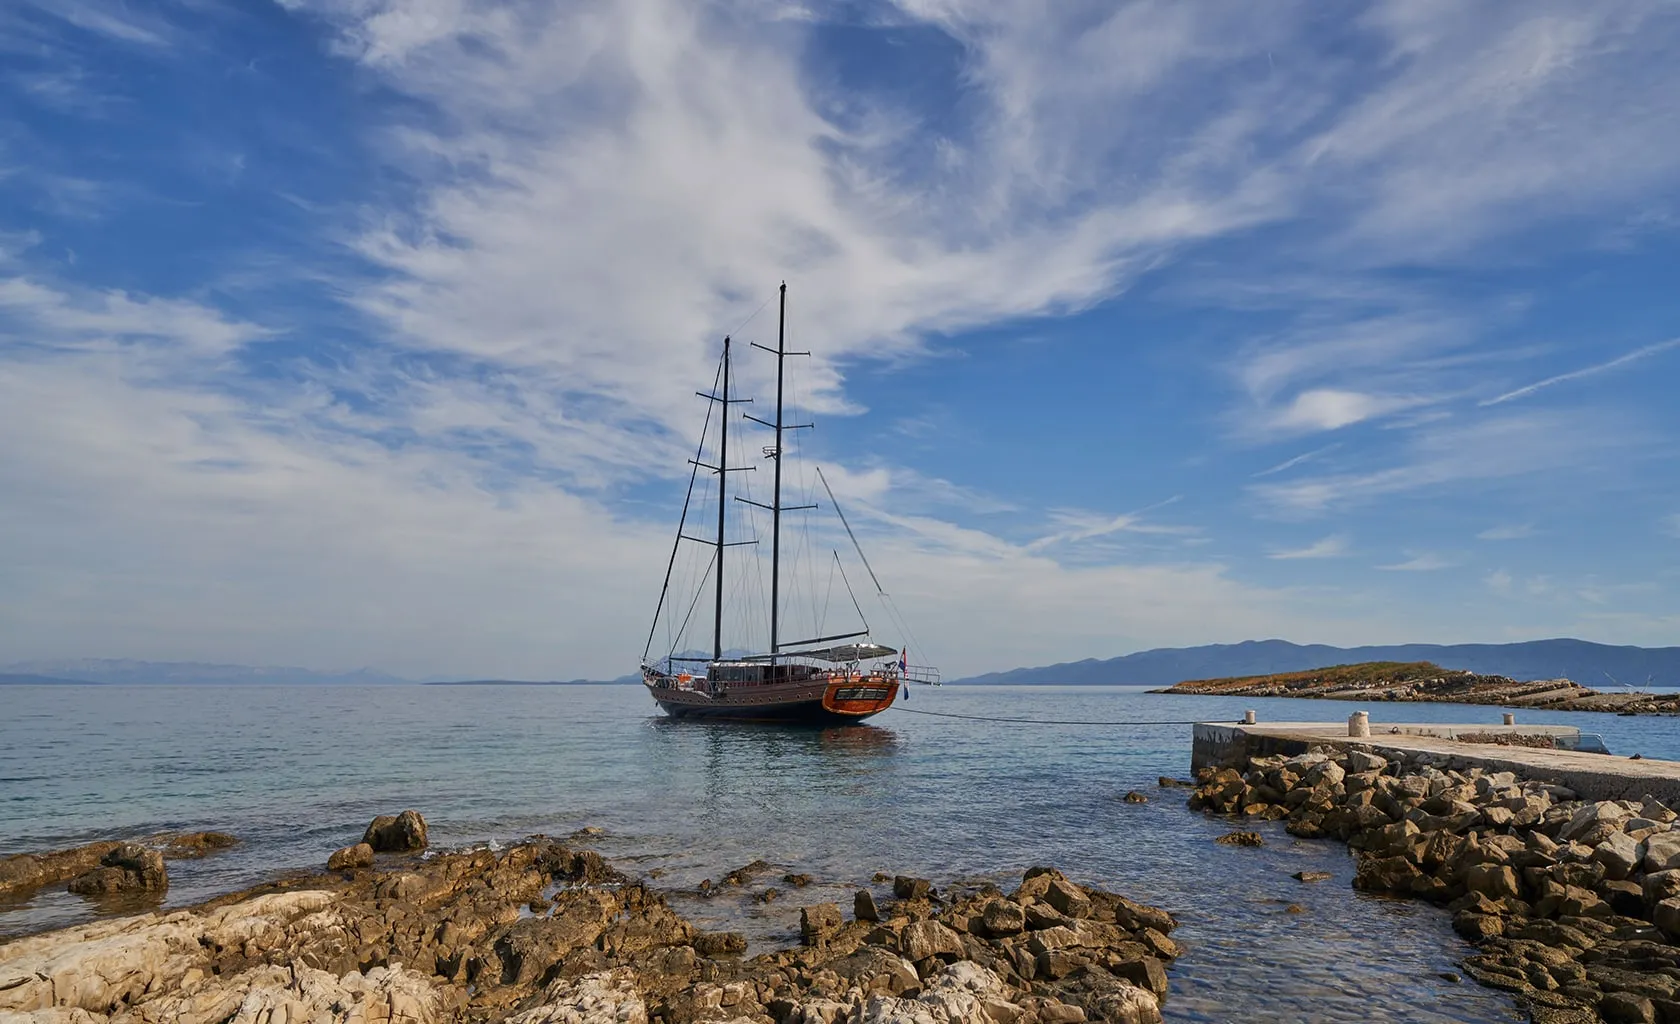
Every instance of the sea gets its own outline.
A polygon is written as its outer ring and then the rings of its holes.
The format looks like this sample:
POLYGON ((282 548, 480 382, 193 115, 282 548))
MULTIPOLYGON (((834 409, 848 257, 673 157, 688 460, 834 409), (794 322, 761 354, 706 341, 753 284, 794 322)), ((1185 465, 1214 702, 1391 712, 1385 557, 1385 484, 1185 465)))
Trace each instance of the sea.
MULTIPOLYGON (((533 834, 572 837, 668 893, 674 906, 704 927, 746 931, 755 952, 796 943, 799 906, 850 897, 881 873, 926 876, 939 886, 993 881, 1008 888, 1034 864, 1172 911, 1186 954, 1172 966, 1165 1018, 1177 1022, 1519 1022, 1508 996, 1456 979, 1457 962, 1469 952, 1441 908, 1353 892, 1353 861, 1342 843, 1291 838, 1278 823, 1260 823, 1264 848, 1215 845, 1232 823, 1188 811, 1185 790, 1157 788, 1158 776, 1188 777, 1192 720, 1233 721, 1252 708, 1262 721, 1344 721, 1354 706, 1343 702, 1158 695, 1139 687, 921 687, 869 724, 821 729, 665 719, 640 686, 0 686, 0 855, 176 831, 214 829, 238 835, 240 845, 201 860, 171 861, 166 907, 185 905, 295 871, 320 868, 331 851, 357 841, 372 816, 414 808, 428 818, 433 848, 507 844, 533 834), (744 888, 704 897, 698 886, 760 858, 775 868, 744 888), (1328 870, 1331 880, 1305 885, 1290 876, 1299 870, 1328 870), (812 876, 804 889, 781 881, 789 872, 812 876), (782 891, 772 903, 755 899, 768 886, 782 891), (1150 798, 1142 805, 1121 799, 1134 789, 1150 798)), ((1680 730, 1673 719, 1517 711, 1519 722, 1574 724, 1601 736, 1613 754, 1680 759, 1680 730)), ((63 891, 0 905, 0 935, 15 935, 92 919, 103 908, 63 891)), ((1428 704, 1370 705, 1374 727, 1385 721, 1499 722, 1502 708, 1428 704)))

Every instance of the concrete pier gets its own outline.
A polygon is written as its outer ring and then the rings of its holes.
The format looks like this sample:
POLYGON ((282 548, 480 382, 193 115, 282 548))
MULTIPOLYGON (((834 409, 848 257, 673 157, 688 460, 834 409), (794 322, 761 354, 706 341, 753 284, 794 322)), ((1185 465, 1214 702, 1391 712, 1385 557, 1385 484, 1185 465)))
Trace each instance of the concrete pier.
POLYGON ((1349 737, 1349 724, 1340 722, 1246 723, 1205 723, 1194 725, 1192 768, 1242 766, 1249 758, 1274 754, 1298 755, 1314 747, 1355 748, 1390 758, 1429 755, 1443 770, 1480 767, 1488 771, 1511 771, 1523 778, 1566 786, 1587 800, 1638 799, 1651 795, 1670 806, 1680 806, 1680 762, 1628 758, 1602 753, 1582 749, 1581 731, 1573 726, 1454 724, 1369 723, 1369 736, 1349 737), (1555 749, 1518 745, 1525 741, 1551 742, 1555 749), (1512 738, 1506 744, 1489 740, 1502 735, 1512 738), (1474 737, 1478 742, 1468 742, 1460 737, 1474 737))

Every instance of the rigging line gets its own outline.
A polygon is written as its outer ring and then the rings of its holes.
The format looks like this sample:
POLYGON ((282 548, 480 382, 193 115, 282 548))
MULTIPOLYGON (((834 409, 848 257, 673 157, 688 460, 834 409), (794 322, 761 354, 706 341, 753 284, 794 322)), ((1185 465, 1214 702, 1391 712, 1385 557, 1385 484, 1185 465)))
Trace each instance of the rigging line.
POLYGON ((1206 720, 1166 721, 1103 721, 1081 720, 1051 720, 957 714, 914 709, 893 705, 889 710, 936 717, 1015 724, 1094 726, 1173 726, 1202 724, 1206 720))
POLYGON ((832 595, 832 585, 836 570, 839 566, 838 554, 836 550, 833 564, 830 568, 830 573, 825 590, 824 599, 821 612, 814 635, 821 635, 824 631, 827 611, 832 595))
MULTIPOLYGON (((679 640, 686 631, 689 621, 698 605, 698 601, 705 591, 704 584, 706 579, 710 576, 711 570, 716 561, 717 556, 714 552, 705 572, 702 576, 696 589, 696 595, 684 620, 678 631, 679 640)), ((675 653, 674 648, 667 653, 667 660, 675 653)))
POLYGON ((933 664, 930 653, 911 630, 907 619, 903 614, 890 594, 884 592, 879 596, 882 598, 897 626, 904 631, 910 645, 916 648, 919 657, 923 660, 923 664, 933 664))
POLYGON ((769 302, 774 296, 769 297, 733 331, 729 332, 732 335, 739 335, 742 330, 766 308, 769 302))
POLYGON ((864 614, 849 583, 849 579, 845 573, 836 550, 835 555, 836 566, 839 568, 842 579, 866 633, 869 629, 867 618, 864 614))
MULTIPOLYGON (((651 644, 657 629, 665 598, 668 592, 671 575, 681 542, 684 525, 699 467, 698 462, 702 454, 707 430, 711 416, 711 403, 707 403, 707 409, 694 462, 677 533, 677 538, 674 542, 659 600, 657 604, 643 656, 644 662, 651 649, 651 644)), ((715 376, 712 394, 716 392, 717 380, 721 378, 722 370, 722 360, 715 376)))
POLYGON ((835 510, 877 589, 878 593, 885 593, 867 560, 859 543, 840 507, 819 466, 816 469, 817 475, 829 497, 835 510))

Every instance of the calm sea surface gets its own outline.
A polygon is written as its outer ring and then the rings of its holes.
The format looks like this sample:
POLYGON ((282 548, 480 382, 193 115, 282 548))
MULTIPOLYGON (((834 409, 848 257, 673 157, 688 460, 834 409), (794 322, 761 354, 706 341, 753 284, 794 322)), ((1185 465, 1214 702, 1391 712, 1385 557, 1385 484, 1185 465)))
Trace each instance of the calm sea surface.
MULTIPOLYGON (((1033 864, 1055 864, 1072 876, 1172 910, 1189 953, 1172 969, 1169 1021, 1518 1021, 1504 995, 1437 977, 1467 953, 1442 910, 1353 893, 1351 860, 1340 842, 1300 842, 1268 823, 1264 849, 1234 849, 1212 844, 1230 825, 1186 810, 1184 790, 1156 790, 1156 776, 1188 774, 1188 726, 1012 725, 887 712, 869 726, 817 730, 665 720, 639 686, 499 687, 0 687, 0 855, 169 830, 219 829, 241 836, 239 847, 201 861, 172 861, 168 906, 190 903, 294 869, 319 867, 332 849, 357 841, 371 816, 415 807, 429 819, 434 847, 511 841, 537 832, 563 836, 590 825, 606 830, 589 843, 627 870, 679 891, 760 857, 779 867, 755 891, 789 870, 812 874, 817 884, 772 903, 675 895, 672 902, 701 923, 747 930, 758 948, 794 941, 800 904, 842 899, 878 871, 1006 882, 1033 864), (1304 886, 1289 876, 1302 868, 1333 871, 1333 881, 1304 886), (1145 806, 1119 800, 1134 787, 1152 798, 1145 806)), ((1129 687, 918 688, 906 708, 959 714, 1086 721, 1232 720, 1252 706, 1264 720, 1346 720, 1349 703, 1161 696, 1129 687)), ((1680 759, 1676 720, 1519 712, 1519 721, 1574 723, 1603 736, 1614 753, 1680 759)), ((95 910, 76 896, 51 891, 22 904, 0 904, 0 935, 86 920, 95 910)), ((1371 705, 1374 721, 1498 721, 1499 709, 1442 705, 1371 705)))

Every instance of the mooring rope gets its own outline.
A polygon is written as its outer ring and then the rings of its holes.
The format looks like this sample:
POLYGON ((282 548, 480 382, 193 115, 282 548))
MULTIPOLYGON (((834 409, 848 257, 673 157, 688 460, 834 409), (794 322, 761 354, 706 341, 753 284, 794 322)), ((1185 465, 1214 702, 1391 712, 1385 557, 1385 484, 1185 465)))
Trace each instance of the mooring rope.
POLYGON ((911 709, 894 704, 889 710, 906 713, 947 718, 1017 724, 1095 726, 1145 726, 1168 725, 1194 725, 1206 720, 1164 721, 1154 720, 1144 721, 1049 720, 991 716, 970 715, 911 709))

